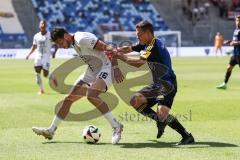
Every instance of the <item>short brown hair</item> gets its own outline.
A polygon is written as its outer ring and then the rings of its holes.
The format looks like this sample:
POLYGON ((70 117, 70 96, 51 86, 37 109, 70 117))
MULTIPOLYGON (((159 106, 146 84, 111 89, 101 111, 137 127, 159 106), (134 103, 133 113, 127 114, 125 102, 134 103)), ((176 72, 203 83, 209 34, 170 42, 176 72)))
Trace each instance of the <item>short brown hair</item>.
POLYGON ((145 20, 142 21, 140 21, 137 25, 136 23, 136 28, 139 28, 144 31, 148 30, 149 31, 153 34, 154 33, 153 26, 149 21, 145 20))

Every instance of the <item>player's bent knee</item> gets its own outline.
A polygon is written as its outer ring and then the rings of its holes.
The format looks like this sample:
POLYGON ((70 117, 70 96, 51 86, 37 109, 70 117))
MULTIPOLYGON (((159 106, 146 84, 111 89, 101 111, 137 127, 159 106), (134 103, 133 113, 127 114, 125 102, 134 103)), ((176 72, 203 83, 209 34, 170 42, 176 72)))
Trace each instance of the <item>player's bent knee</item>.
POLYGON ((162 121, 165 121, 167 118, 169 114, 170 110, 171 109, 166 106, 159 106, 157 111, 159 119, 162 121))
POLYGON ((87 95, 87 99, 91 102, 95 100, 95 98, 96 100, 98 95, 96 93, 92 92, 88 92, 87 95))
POLYGON ((132 106, 136 109, 141 106, 141 105, 145 103, 145 102, 142 96, 141 96, 136 95, 132 97, 130 101, 131 106, 132 106))

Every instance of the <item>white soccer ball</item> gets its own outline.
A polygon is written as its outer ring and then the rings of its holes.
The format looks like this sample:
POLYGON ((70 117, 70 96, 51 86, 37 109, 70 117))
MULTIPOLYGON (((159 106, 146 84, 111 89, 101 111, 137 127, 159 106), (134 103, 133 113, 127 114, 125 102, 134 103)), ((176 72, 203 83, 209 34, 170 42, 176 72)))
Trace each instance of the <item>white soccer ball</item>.
POLYGON ((86 143, 97 143, 99 140, 101 136, 101 134, 99 128, 93 125, 90 125, 86 127, 83 129, 83 138, 86 143))

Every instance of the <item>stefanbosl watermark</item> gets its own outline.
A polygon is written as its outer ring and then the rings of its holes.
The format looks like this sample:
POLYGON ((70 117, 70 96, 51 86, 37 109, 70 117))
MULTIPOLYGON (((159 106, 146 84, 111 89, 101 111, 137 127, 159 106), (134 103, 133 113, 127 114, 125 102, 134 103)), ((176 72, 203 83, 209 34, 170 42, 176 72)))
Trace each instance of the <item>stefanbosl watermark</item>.
MULTIPOLYGON (((148 117, 144 116, 137 112, 135 113, 124 112, 122 113, 117 116, 117 120, 119 120, 121 122, 153 122, 154 120, 148 117)), ((193 117, 192 110, 187 111, 189 112, 183 113, 172 113, 174 114, 170 113, 180 121, 184 122, 188 121, 192 121, 193 119, 193 117)))

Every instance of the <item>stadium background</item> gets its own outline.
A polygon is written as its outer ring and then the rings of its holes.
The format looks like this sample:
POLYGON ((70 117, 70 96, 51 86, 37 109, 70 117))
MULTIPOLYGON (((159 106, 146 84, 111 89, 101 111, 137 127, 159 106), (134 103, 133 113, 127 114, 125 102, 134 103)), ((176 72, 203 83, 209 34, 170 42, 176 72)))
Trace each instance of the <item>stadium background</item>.
POLYGON ((149 0, 93 0, 89 1, 85 0, 78 1, 74 0, 64 0, 60 1, 52 0, 43 1, 39 0, 2 0, 0 8, 0 48, 25 48, 31 46, 33 36, 38 30, 38 23, 40 19, 45 19, 48 25, 48 29, 52 29, 55 26, 62 26, 71 32, 74 32, 79 30, 92 32, 102 38, 104 33, 111 31, 134 31, 135 24, 142 19, 148 19, 155 25, 155 31, 181 31, 182 39, 181 37, 182 46, 211 46, 215 35, 218 31, 222 33, 225 39, 231 38, 233 26, 232 20, 234 14, 238 14, 238 6, 235 7, 235 0, 210 0, 199 0, 197 4, 192 0, 192 2, 189 6, 188 0, 167 0, 169 1, 149 0), (221 6, 224 1, 227 10, 223 17, 221 15, 221 6))

